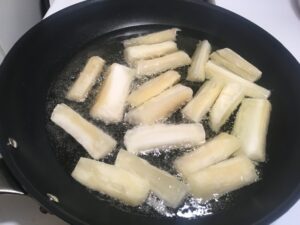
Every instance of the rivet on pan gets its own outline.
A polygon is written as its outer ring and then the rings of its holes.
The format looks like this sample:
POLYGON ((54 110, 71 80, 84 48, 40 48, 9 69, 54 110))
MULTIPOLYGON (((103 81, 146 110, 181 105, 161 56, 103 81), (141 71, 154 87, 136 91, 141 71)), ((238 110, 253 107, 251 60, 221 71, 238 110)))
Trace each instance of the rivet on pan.
POLYGON ((59 200, 55 195, 48 193, 46 194, 50 201, 52 201, 58 203, 59 201, 59 200))
POLYGON ((17 149, 18 145, 16 141, 17 140, 15 140, 12 138, 8 138, 7 146, 10 146, 14 148, 15 149, 17 149))

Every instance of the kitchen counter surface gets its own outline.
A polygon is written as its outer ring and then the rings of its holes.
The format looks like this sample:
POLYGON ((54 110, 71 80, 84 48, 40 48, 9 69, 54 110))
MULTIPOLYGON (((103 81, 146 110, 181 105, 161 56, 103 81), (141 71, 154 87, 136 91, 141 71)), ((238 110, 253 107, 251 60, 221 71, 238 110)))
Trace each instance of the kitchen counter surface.
MULTIPOLYGON (((231 0, 216 0, 216 4, 239 14, 257 24, 273 35, 275 37, 294 55, 299 63, 300 59, 300 46, 299 42, 300 38, 300 8, 298 0, 277 0, 279 1, 267 0, 262 1, 256 0, 249 1, 231 0)), ((33 200, 25 196, 11 196, 5 195, 0 197, 0 225, 62 225, 67 224, 53 215, 43 214, 39 211, 39 205, 33 200)), ((273 225, 299 225, 298 221, 300 213, 300 201, 298 201, 290 210, 273 223, 273 225)), ((67 6, 80 2, 81 0, 54 0, 52 6, 47 13, 46 17, 67 6)))

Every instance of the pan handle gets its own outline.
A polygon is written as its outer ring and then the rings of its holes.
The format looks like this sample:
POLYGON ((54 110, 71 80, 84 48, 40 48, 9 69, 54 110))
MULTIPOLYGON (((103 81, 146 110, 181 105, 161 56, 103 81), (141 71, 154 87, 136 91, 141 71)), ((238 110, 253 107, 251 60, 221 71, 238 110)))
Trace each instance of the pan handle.
POLYGON ((3 159, 1 157, 0 160, 0 194, 9 194, 24 195, 25 193, 25 192, 13 177, 9 170, 5 164, 3 159))

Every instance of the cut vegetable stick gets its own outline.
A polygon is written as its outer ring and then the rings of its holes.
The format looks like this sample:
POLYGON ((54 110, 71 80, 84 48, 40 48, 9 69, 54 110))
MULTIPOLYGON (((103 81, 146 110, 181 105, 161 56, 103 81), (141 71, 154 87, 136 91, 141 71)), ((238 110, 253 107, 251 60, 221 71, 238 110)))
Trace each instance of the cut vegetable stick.
POLYGON ((167 41, 165 42, 156 44, 148 45, 142 45, 129 47, 124 50, 124 57, 126 62, 130 65, 131 65, 138 60, 145 59, 149 59, 162 56, 176 51, 178 50, 177 47, 176 43, 172 41, 167 41))
POLYGON ((241 142, 241 147, 240 151, 248 157, 253 160, 261 162, 264 162, 266 153, 265 149, 267 132, 268 128, 269 121, 271 109, 271 105, 268 100, 260 99, 252 99, 248 98, 243 100, 240 108, 237 115, 232 134, 236 136, 241 142))
POLYGON ((125 118, 129 123, 134 124, 152 124, 156 122, 164 120, 177 110, 180 107, 190 100, 191 100, 193 93, 192 89, 188 87, 184 86, 180 84, 178 84, 166 90, 157 96, 153 98, 136 108, 128 112, 125 118))
POLYGON ((235 74, 217 65, 211 61, 207 61, 205 69, 206 73, 206 77, 210 79, 210 78, 214 78, 222 80, 227 83, 234 82, 238 83, 244 87, 245 89, 245 95, 250 97, 257 98, 268 98, 270 95, 270 91, 250 81, 246 80, 235 74))
POLYGON ((232 50, 228 48, 218 50, 210 56, 213 61, 223 66, 244 78, 245 79, 252 81, 254 81, 258 80, 261 76, 262 72, 257 68, 253 65, 247 61, 238 54, 232 50))
POLYGON ((54 109, 51 116, 52 121, 63 129, 72 136, 75 140, 81 144, 94 159, 99 159, 103 157, 112 151, 115 147, 117 143, 114 139, 99 128, 89 122, 82 117, 76 112, 66 105, 64 104, 58 104, 54 109))
POLYGON ((200 124, 181 124, 177 125, 169 124, 157 124, 153 125, 148 125, 138 126, 134 128, 127 131, 124 137, 124 143, 128 151, 134 153, 138 153, 142 151, 149 150, 154 150, 154 148, 166 148, 170 149, 189 146, 190 147, 197 146, 205 143, 205 132, 203 126, 200 124))
POLYGON ((128 171, 119 167, 90 159, 81 157, 72 173, 72 177, 80 183, 87 187, 91 189, 108 195, 123 202, 124 203, 133 206, 137 206, 144 202, 148 195, 150 190, 150 186, 147 180, 128 171))
POLYGON ((195 51, 192 58, 192 62, 191 65, 188 70, 188 74, 186 79, 190 81, 204 81, 205 79, 205 65, 209 58, 210 53, 211 51, 211 47, 210 43, 206 40, 202 41, 198 41, 200 42, 198 43, 195 51))
POLYGON ((195 197, 200 198, 205 201, 210 199, 217 198, 228 192, 238 189, 242 187, 250 184, 257 181, 258 179, 254 164, 246 157, 237 157, 230 159, 211 166, 205 169, 192 174, 188 177, 187 181, 190 186, 191 192, 195 197))
POLYGON ((105 63, 105 60, 97 56, 92 56, 94 57, 89 58, 84 68, 80 73, 77 79, 73 85, 71 87, 68 92, 66 96, 67 99, 78 102, 84 102, 87 97, 89 93, 89 92, 96 82, 97 79, 102 71, 103 67, 105 63))
POLYGON ((213 53, 212 53, 210 57, 212 62, 225 68, 231 71, 237 75, 245 79, 253 82, 260 78, 255 78, 247 73, 246 72, 235 65, 229 62, 225 59, 215 52, 213 53))
POLYGON ((150 185, 150 190, 152 190, 158 197, 164 201, 166 205, 170 207, 177 208, 183 200, 187 193, 188 189, 186 185, 175 177, 168 173, 152 165, 145 160, 133 154, 128 152, 129 151, 120 150, 116 159, 115 164, 117 166, 127 170, 149 181, 150 185))
POLYGON ((181 51, 177 51, 177 52, 172 53, 158 58, 146 60, 141 60, 136 62, 135 65, 136 73, 137 71, 137 76, 149 76, 172 69, 188 65, 192 62, 190 58, 185 52, 181 51))
POLYGON ((123 117, 126 100, 128 96, 131 83, 134 77, 134 70, 120 64, 114 63, 108 68, 107 75, 104 82, 100 88, 99 93, 93 106, 90 111, 90 115, 95 119, 99 119, 104 121, 106 123, 116 123, 122 121, 123 117))
POLYGON ((210 121, 210 125, 213 131, 218 132, 219 130, 225 123, 233 112, 241 102, 244 97, 244 90, 242 86, 241 88, 241 85, 237 83, 228 83, 223 89, 220 94, 212 108, 209 115, 210 121))
POLYGON ((195 122, 200 122, 210 109, 219 95, 223 87, 223 83, 220 81, 213 79, 206 81, 200 88, 194 97, 182 110, 182 114, 187 118, 195 122))
POLYGON ((235 136, 224 133, 220 133, 220 134, 202 146, 195 150, 191 152, 187 153, 183 156, 175 160, 174 164, 176 169, 185 177, 193 173, 224 160, 228 158, 236 151, 240 148, 240 142, 235 136))
POLYGON ((180 79, 180 75, 178 72, 171 70, 173 71, 168 71, 155 78, 148 81, 143 84, 135 90, 130 94, 127 100, 130 105, 135 107, 143 103, 153 97, 159 94, 163 91, 170 87, 175 83, 177 83, 180 79))
POLYGON ((176 39, 177 31, 180 31, 180 29, 174 28, 170 29, 169 29, 158 32, 152 33, 138 37, 129 39, 124 41, 123 43, 124 47, 134 46, 135 45, 152 44, 159 43, 167 41, 175 41, 176 39))

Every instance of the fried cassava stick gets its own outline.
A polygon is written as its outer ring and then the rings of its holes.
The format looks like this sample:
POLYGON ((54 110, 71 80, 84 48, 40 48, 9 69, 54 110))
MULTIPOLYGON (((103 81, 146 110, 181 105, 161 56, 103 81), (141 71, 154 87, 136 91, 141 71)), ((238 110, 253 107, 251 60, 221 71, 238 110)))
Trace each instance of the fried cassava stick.
POLYGON ((225 123, 240 103, 244 97, 244 89, 240 84, 236 83, 228 83, 222 90, 211 110, 209 116, 210 121, 210 125, 213 131, 218 132, 220 129, 225 123))
POLYGON ((127 98, 130 90, 130 86, 132 81, 134 77, 134 70, 120 64, 114 63, 109 68, 106 75, 104 82, 101 86, 95 102, 90 111, 90 115, 95 119, 99 119, 104 121, 106 123, 117 123, 122 121, 127 98))
POLYGON ((244 154, 251 159, 257 161, 264 162, 266 157, 266 149, 265 151, 266 143, 266 139, 271 110, 271 105, 268 100, 260 99, 249 99, 251 98, 243 100, 235 121, 233 130, 232 134, 236 136, 241 142, 241 147, 240 152, 244 154))
POLYGON ((163 120, 170 116, 173 113, 180 107, 190 100, 191 100, 193 92, 191 88, 185 86, 178 84, 166 90, 160 94, 141 105, 135 108, 128 112, 125 118, 127 121, 133 124, 152 124, 163 120))
POLYGON ((72 173, 72 177, 79 182, 85 186, 91 189, 108 195, 114 198, 119 200, 128 205, 137 206, 144 202, 148 196, 150 188, 149 182, 145 179, 137 175, 119 167, 90 159, 81 157, 72 173))
POLYGON ((257 181, 258 177, 255 169, 255 165, 246 157, 236 157, 221 162, 194 173, 187 177, 187 181, 190 186, 191 192, 194 196, 203 200, 208 200, 219 197, 229 192, 250 184, 257 181))
POLYGON ((176 28, 171 28, 173 29, 169 29, 141 36, 129 39, 124 41, 123 43, 124 47, 134 46, 135 45, 152 44, 159 43, 167 41, 174 41, 176 40, 177 32, 180 31, 180 30, 176 28))
POLYGON ((234 152, 238 150, 240 146, 240 142, 235 136, 224 133, 220 133, 220 134, 204 144, 202 146, 191 152, 187 153, 175 160, 174 164, 176 169, 185 177, 200 170, 217 163, 226 159, 230 157, 234 152))
POLYGON ((101 73, 105 62, 103 59, 97 56, 94 56, 90 58, 89 59, 73 85, 71 87, 67 93, 66 98, 73 101, 80 102, 84 102, 87 97, 90 91, 96 82, 97 79, 101 73))
POLYGON ((216 63, 223 66, 242 77, 250 81, 254 81, 258 80, 261 76, 262 72, 257 68, 253 65, 247 61, 238 54, 232 50, 228 48, 224 48, 224 49, 217 50, 217 51, 212 54, 211 54, 210 58, 216 63))
POLYGON ((145 76, 149 76, 172 69, 176 69, 176 68, 188 65, 192 62, 190 58, 185 52, 181 51, 178 51, 158 58, 137 61, 134 66, 135 69, 138 77, 145 76))
POLYGON ((144 83, 135 90, 132 91, 128 97, 127 101, 131 106, 135 107, 140 105, 155 96, 156 96, 179 81, 180 79, 180 75, 178 72, 171 70, 173 71, 168 71, 162 74, 157 77, 150 80, 144 83))
POLYGON ((115 147, 117 143, 114 139, 99 128, 92 124, 82 117, 76 112, 65 104, 58 104, 54 109, 51 116, 52 121, 63 129, 72 136, 75 140, 81 144, 94 159, 99 159, 103 157, 112 151, 115 147))
POLYGON ((207 78, 211 79, 212 78, 218 79, 223 81, 227 83, 233 82, 238 83, 245 89, 245 95, 250 97, 257 98, 262 98, 266 99, 270 96, 271 92, 265 88, 245 79, 244 79, 228 70, 219 66, 211 61, 207 61, 205 68, 207 78))
POLYGON ((187 193, 188 187, 184 183, 180 181, 175 177, 165 171, 158 168, 152 165, 145 160, 129 152, 124 150, 120 150, 117 157, 115 164, 116 166, 120 167, 140 176, 149 181, 150 186, 150 190, 152 190, 158 197, 164 201, 167 206, 175 208, 179 206, 179 205, 183 200, 187 193))
POLYGON ((223 82, 213 79, 206 81, 200 88, 197 92, 193 99, 182 109, 182 113, 184 117, 195 122, 200 122, 210 109, 219 95, 223 87, 223 82))
POLYGON ((124 50, 124 57, 126 62, 130 65, 134 65, 135 62, 142 59, 149 59, 162 56, 176 51, 178 50, 177 47, 176 43, 172 41, 167 41, 165 42, 156 44, 148 45, 142 45, 129 47, 124 50))
POLYGON ((180 124, 176 125, 172 124, 166 124, 144 125, 135 127, 127 131, 124 137, 124 143, 128 151, 134 153, 138 153, 142 151, 149 150, 153 150, 156 148, 165 148, 172 149, 180 147, 189 147, 198 146, 205 143, 205 132, 203 126, 200 124, 194 123, 196 124, 180 124))
POLYGON ((204 81, 205 79, 205 65, 209 58, 209 55, 211 51, 211 47, 210 43, 206 40, 203 40, 198 43, 195 51, 192 58, 192 62, 191 65, 188 70, 188 74, 186 79, 190 81, 196 81, 194 82, 204 81))

